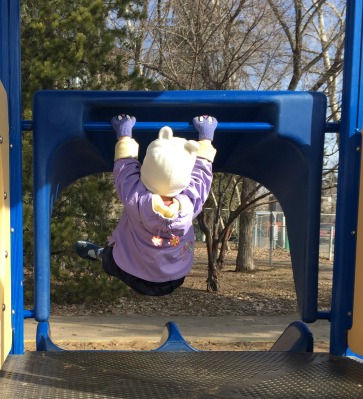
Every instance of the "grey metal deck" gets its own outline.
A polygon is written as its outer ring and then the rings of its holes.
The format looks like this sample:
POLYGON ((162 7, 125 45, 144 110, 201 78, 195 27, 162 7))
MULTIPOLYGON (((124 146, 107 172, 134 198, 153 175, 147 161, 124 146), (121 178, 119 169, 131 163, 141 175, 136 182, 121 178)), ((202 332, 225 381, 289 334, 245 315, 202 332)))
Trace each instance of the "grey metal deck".
POLYGON ((343 398, 363 398, 363 364, 348 358, 337 357, 324 353, 236 352, 133 352, 66 351, 62 352, 28 352, 23 355, 10 355, 0 373, 0 399, 96 399, 123 398, 127 399, 178 398, 277 398, 324 398, 328 399, 343 398))

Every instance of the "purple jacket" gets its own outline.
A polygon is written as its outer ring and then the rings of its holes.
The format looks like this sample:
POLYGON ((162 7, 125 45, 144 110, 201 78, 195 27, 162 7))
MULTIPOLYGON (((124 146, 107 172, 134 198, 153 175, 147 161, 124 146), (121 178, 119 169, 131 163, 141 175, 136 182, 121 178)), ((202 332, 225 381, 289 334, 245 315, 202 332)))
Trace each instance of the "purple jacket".
POLYGON ((140 179, 140 162, 133 158, 122 158, 116 160, 114 166, 114 175, 116 191, 120 200, 124 205, 124 212, 118 224, 109 241, 109 245, 114 245, 113 256, 116 263, 120 268, 130 274, 151 282, 164 282, 178 279, 187 275, 193 265, 194 251, 194 237, 193 220, 201 211, 210 191, 212 180, 212 163, 205 159, 197 158, 192 174, 191 182, 186 189, 175 197, 180 204, 180 211, 172 218, 168 218, 153 209, 153 194, 145 188, 140 179))

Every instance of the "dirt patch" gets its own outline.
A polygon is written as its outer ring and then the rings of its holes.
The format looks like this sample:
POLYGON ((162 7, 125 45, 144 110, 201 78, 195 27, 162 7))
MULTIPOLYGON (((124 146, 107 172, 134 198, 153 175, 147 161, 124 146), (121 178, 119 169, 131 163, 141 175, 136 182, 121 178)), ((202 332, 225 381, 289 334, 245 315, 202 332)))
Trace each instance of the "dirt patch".
MULTIPOLYGON (((85 305, 52 306, 52 315, 92 315, 99 314, 132 315, 138 314, 151 316, 155 315, 166 316, 188 315, 195 316, 244 315, 276 315, 289 314, 298 312, 289 251, 275 250, 273 254, 273 265, 268 264, 268 250, 257 250, 255 254, 255 271, 248 273, 235 273, 236 250, 232 249, 228 252, 225 266, 219 275, 221 291, 214 293, 206 291, 207 259, 205 246, 195 249, 195 263, 191 272, 187 277, 183 286, 170 295, 163 297, 150 297, 142 296, 130 290, 128 297, 121 297, 112 303, 97 302, 85 305)), ((159 345, 156 343, 142 342, 122 343, 115 341, 108 342, 60 343, 64 349, 119 349, 125 350, 154 349, 159 345)), ((320 261, 319 296, 319 310, 329 309, 331 298, 332 276, 332 263, 322 257, 320 261)), ((222 343, 206 341, 190 342, 197 349, 212 350, 268 350, 272 344, 264 342, 222 343)), ((317 350, 327 350, 327 345, 323 344, 317 350)), ((27 344, 27 349, 31 349, 32 344, 27 344)))
MULTIPOLYGON (((159 347, 159 343, 154 343, 143 341, 136 341, 124 343, 116 340, 111 341, 99 342, 56 342, 57 345, 63 349, 68 350, 126 350, 130 351, 135 350, 153 350, 159 347)), ((268 351, 272 346, 274 342, 222 342, 206 340, 200 340, 188 342, 193 348, 206 351, 268 351)), ((329 344, 320 342, 314 346, 314 352, 329 352, 329 344)), ((35 351, 35 342, 25 342, 25 351, 35 351)))
MULTIPOLYGON (((151 316, 155 315, 166 316, 184 315, 205 316, 232 315, 267 315, 290 314, 298 311, 289 252, 280 250, 274 251, 273 264, 269 266, 265 251, 259 250, 256 254, 255 263, 256 267, 255 271, 248 273, 235 273, 236 250, 230 250, 227 255, 226 266, 219 272, 220 292, 206 292, 207 265, 205 248, 197 248, 195 252, 195 263, 190 273, 186 278, 184 285, 169 295, 162 297, 149 297, 140 295, 130 290, 126 297, 121 297, 112 303, 96 302, 92 304, 82 305, 52 306, 52 315, 78 315, 101 314, 129 315, 138 314, 151 316)), ((323 277, 319 280, 319 309, 324 310, 330 308, 332 265, 327 261, 322 260, 321 269, 323 277)))

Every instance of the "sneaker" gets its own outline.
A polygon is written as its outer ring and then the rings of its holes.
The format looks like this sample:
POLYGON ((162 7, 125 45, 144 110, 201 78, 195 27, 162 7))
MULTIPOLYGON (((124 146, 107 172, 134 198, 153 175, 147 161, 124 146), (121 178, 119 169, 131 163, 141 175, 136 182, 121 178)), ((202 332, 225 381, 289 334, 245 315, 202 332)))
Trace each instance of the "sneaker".
POLYGON ((81 258, 92 261, 102 260, 102 257, 103 247, 98 246, 90 242, 86 241, 77 241, 74 246, 75 251, 81 258))

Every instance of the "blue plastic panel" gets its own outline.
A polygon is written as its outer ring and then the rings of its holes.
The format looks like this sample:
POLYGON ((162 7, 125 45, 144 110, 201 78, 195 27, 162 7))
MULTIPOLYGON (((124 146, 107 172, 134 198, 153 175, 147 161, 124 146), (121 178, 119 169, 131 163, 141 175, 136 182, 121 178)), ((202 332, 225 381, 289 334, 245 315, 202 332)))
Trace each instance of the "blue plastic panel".
POLYGON ((49 230, 52 207, 61 190, 77 179, 96 172, 111 171, 113 166, 114 146, 117 138, 108 126, 112 116, 122 112, 137 116, 134 135, 140 146, 140 158, 141 162, 148 145, 157 135, 159 126, 166 124, 176 127, 177 134, 189 139, 198 137, 191 125, 192 117, 202 114, 213 114, 220 123, 215 136, 214 145, 218 149, 213 171, 240 174, 258 181, 271 190, 282 206, 286 216, 298 303, 303 320, 310 323, 316 319, 317 305, 319 230, 321 183, 323 145, 326 111, 326 98, 322 93, 292 92, 193 91, 147 92, 40 91, 34 97, 34 179, 35 201, 35 318, 40 321, 48 320, 50 311, 49 290, 50 235, 49 230))

